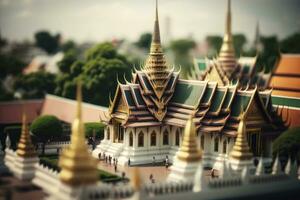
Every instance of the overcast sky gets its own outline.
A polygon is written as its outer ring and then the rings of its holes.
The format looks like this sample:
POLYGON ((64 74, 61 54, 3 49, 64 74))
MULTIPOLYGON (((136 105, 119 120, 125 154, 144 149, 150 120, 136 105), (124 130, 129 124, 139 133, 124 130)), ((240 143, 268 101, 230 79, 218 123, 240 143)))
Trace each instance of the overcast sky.
MULTIPOLYGON (((62 33, 63 37, 73 39, 80 42, 87 41, 101 41, 106 39, 121 38, 126 38, 130 40, 136 40, 140 34, 146 31, 152 31, 154 15, 155 0, 0 0, 0 30, 2 35, 6 38, 13 40, 32 39, 35 32, 42 29, 49 30, 53 33, 62 33)), ((256 23, 259 19, 261 34, 266 35, 277 35, 281 38, 300 30, 300 0, 232 0, 233 33, 245 33, 249 40, 253 40, 255 31, 256 23)), ((159 0, 159 11, 162 40, 164 40, 166 17, 171 18, 170 28, 173 38, 185 37, 191 35, 198 40, 202 40, 207 34, 223 34, 224 30, 226 4, 226 0, 159 0)))

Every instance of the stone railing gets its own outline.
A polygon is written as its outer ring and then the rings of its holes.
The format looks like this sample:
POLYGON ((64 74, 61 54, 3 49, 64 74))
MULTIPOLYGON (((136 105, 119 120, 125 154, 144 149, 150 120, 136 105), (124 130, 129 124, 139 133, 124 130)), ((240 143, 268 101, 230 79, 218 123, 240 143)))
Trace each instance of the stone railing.
POLYGON ((42 188, 44 192, 45 192, 48 194, 54 194, 58 188, 57 188, 59 184, 59 173, 56 171, 41 164, 36 164, 35 167, 35 176, 33 180, 32 181, 34 184, 42 188))

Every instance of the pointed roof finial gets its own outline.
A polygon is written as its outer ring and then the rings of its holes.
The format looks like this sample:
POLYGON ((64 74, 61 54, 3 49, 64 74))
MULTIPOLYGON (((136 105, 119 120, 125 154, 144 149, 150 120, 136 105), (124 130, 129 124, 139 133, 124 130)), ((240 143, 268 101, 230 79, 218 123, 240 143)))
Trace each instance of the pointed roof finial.
POLYGON ((155 19, 154 30, 152 40, 152 42, 157 43, 161 44, 159 43, 161 43, 160 38, 160 31, 159 26, 158 11, 158 1, 156 0, 156 14, 155 19))
POLYGON ((232 30, 231 11, 231 1, 229 0, 227 2, 227 11, 226 16, 225 33, 223 39, 223 43, 220 51, 218 60, 221 62, 222 66, 226 73, 229 78, 235 69, 237 65, 237 62, 235 58, 235 54, 233 44, 232 34, 232 30))
POLYGON ((231 0, 228 0, 227 3, 227 9, 226 24, 226 34, 231 35, 231 0))

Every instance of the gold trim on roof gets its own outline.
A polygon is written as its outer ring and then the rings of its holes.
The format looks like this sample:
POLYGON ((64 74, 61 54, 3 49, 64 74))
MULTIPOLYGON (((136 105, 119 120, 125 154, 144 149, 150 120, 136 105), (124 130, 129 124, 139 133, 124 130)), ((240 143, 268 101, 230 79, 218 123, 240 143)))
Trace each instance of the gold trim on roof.
POLYGON ((20 138, 17 149, 17 155, 21 157, 36 157, 37 155, 37 154, 34 147, 32 143, 31 137, 29 133, 28 127, 26 119, 27 118, 25 113, 23 113, 22 120, 22 130, 20 138))
POLYGON ((199 148, 197 144, 196 129, 192 117, 190 117, 185 127, 183 140, 178 152, 177 153, 177 158, 180 160, 188 162, 196 162, 201 160, 202 156, 202 152, 199 148))
POLYGON ((171 76, 171 71, 167 65, 165 57, 162 48, 161 44, 160 35, 159 22, 158 15, 157 0, 156 3, 156 15, 155 19, 154 28, 151 45, 150 52, 143 70, 147 76, 155 94, 155 98, 158 98, 154 102, 157 108, 152 112, 159 121, 163 119, 166 113, 165 103, 163 99, 165 89, 166 89, 169 80, 171 76))
POLYGON ((81 88, 81 84, 79 80, 77 87, 77 111, 75 120, 73 121, 72 128, 71 142, 69 146, 63 151, 59 159, 59 165, 61 168, 60 176, 60 180, 66 184, 74 186, 82 185, 87 184, 92 184, 97 182, 98 178, 97 161, 91 156, 85 141, 84 126, 82 119, 82 113, 81 105, 82 99, 81 88))
POLYGON ((238 132, 235 144, 234 145, 230 154, 230 156, 232 159, 239 160, 251 160, 253 157, 252 151, 251 153, 247 140, 246 131, 246 126, 245 113, 243 112, 242 111, 241 118, 238 128, 238 132))

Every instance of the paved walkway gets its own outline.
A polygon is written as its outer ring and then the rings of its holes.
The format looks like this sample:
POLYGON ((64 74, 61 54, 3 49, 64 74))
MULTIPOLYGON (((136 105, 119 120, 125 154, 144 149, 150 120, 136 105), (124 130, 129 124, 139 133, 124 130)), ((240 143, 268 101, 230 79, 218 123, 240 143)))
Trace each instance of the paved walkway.
MULTIPOLYGON (((150 183, 150 178, 149 180, 150 174, 152 174, 155 181, 156 182, 161 182, 165 181, 167 177, 170 172, 170 169, 166 169, 166 167, 161 165, 156 165, 158 166, 137 166, 139 169, 140 174, 145 184, 146 183, 150 183)), ((115 174, 119 176, 122 176, 122 172, 125 172, 125 176, 130 179, 132 175, 133 170, 135 166, 130 167, 126 166, 122 166, 118 165, 117 168, 117 172, 115 172, 113 163, 110 165, 101 160, 98 164, 98 168, 111 173, 115 174)))
MULTIPOLYGON (((98 162, 98 168, 111 173, 120 176, 122 176, 122 172, 125 172, 125 176, 130 179, 132 175, 133 169, 134 167, 138 167, 139 171, 144 183, 151 183, 150 178, 149 178, 151 173, 152 174, 155 181, 156 182, 165 182, 170 172, 170 168, 166 169, 166 167, 161 164, 156 166, 147 165, 145 166, 134 166, 130 167, 126 166, 122 166, 118 165, 117 168, 117 172, 115 172, 113 164, 111 165, 102 160, 98 162)), ((205 170, 205 172, 204 172, 208 179, 210 176, 210 170, 205 170)))

